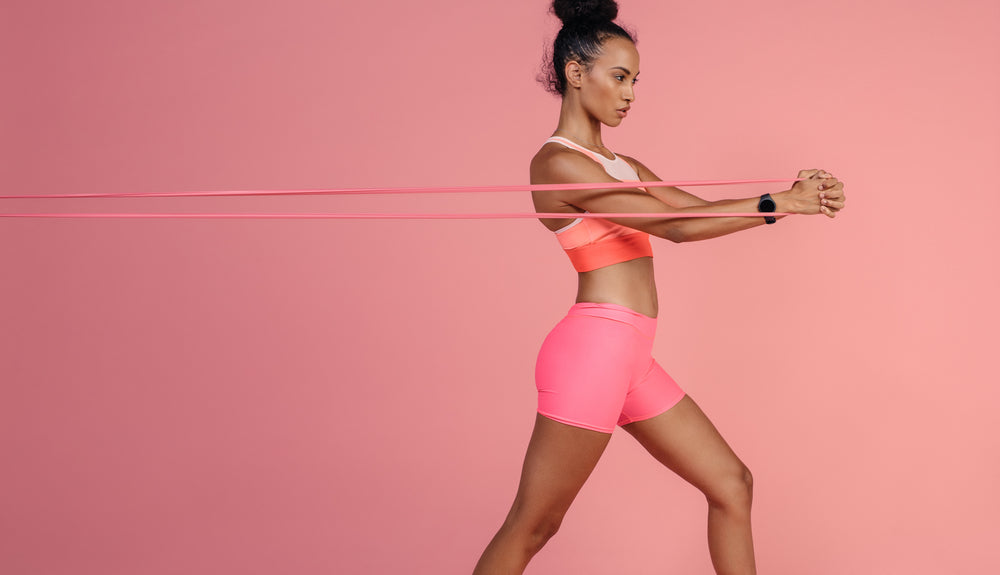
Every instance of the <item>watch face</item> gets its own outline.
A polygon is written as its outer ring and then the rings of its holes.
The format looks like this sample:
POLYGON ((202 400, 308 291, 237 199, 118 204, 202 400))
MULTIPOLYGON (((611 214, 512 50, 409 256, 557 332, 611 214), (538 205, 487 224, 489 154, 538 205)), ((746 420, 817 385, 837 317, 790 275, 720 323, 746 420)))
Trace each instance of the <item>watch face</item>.
POLYGON ((765 198, 760 200, 758 207, 760 212, 774 212, 776 207, 775 201, 765 198))

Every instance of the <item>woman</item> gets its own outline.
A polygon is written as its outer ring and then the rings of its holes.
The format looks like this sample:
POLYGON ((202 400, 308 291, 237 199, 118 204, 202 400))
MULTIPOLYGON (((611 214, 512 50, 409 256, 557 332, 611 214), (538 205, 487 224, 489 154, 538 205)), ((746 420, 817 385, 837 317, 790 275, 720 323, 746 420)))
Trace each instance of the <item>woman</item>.
MULTIPOLYGON (((566 511, 601 456, 617 424, 637 439, 652 456, 703 492, 708 502, 708 544, 713 565, 718 574, 755 574, 751 526, 752 475, 702 411, 650 355, 658 310, 649 235, 677 242, 707 239, 771 223, 778 217, 685 217, 540 219, 555 234, 579 274, 577 301, 547 336, 538 355, 535 377, 539 395, 535 425, 526 453, 518 491, 507 518, 478 561, 474 575, 522 573, 528 562, 557 530, 566 511)), ((552 90, 563 97, 557 130, 532 159, 530 171, 532 184, 660 180, 636 159, 612 152, 601 143, 601 125, 619 126, 635 99, 634 89, 640 61, 632 35, 614 23, 618 10, 615 0, 554 0, 553 10, 564 24, 555 41, 548 81, 552 90)), ((662 213, 707 212, 782 212, 834 216, 844 205, 843 183, 822 170, 804 170, 790 189, 759 197, 709 202, 674 187, 534 192, 533 201, 537 212, 639 212, 662 213)))

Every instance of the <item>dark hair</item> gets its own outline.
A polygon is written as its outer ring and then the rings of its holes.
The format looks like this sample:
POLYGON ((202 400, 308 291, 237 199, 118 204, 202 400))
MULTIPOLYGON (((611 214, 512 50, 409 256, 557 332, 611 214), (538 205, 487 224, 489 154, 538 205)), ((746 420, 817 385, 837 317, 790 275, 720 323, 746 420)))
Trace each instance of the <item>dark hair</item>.
POLYGON ((567 62, 574 60, 580 63, 589 71, 591 64, 601 55, 603 42, 612 37, 623 37, 635 43, 634 35, 612 21, 618 16, 618 6, 616 0, 553 0, 550 12, 555 14, 564 24, 555 39, 552 53, 545 56, 543 71, 537 79, 544 84, 547 91, 561 96, 565 94, 566 86, 565 66, 567 62))

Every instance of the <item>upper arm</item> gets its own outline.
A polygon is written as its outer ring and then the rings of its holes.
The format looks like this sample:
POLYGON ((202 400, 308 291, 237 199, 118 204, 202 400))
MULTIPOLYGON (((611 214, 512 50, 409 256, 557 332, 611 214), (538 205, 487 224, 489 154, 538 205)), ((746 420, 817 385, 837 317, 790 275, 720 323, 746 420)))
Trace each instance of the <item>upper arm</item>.
MULTIPOLYGON (((570 205, 592 212, 601 213, 611 213, 615 212, 636 213, 646 212, 653 213, 676 212, 675 208, 640 188, 609 189, 598 187, 601 182, 613 183, 621 181, 612 177, 599 165, 579 152, 558 150, 536 155, 531 164, 531 184, 579 183, 596 183, 595 189, 577 190, 557 190, 542 192, 559 194, 559 199, 570 205)), ((610 217, 604 218, 617 224, 642 231, 666 239, 671 220, 659 216, 646 218, 638 217, 620 218, 610 217)))
MULTIPOLYGON (((668 204, 679 208, 708 205, 708 202, 699 197, 673 186, 657 186, 648 188, 651 193, 662 201, 668 204)), ((641 181, 663 181, 643 164, 634 158, 619 154, 622 157, 628 161, 636 170, 641 181)))

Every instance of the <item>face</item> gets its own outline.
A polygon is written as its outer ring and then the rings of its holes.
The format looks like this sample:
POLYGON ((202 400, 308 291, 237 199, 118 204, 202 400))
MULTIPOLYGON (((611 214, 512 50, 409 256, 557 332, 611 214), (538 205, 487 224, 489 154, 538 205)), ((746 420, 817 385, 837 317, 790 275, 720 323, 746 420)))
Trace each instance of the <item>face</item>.
POLYGON ((596 119, 609 126, 617 126, 622 122, 631 103, 635 101, 634 85, 639 73, 639 54, 634 44, 626 38, 612 37, 603 42, 603 54, 593 62, 589 73, 582 69, 578 69, 576 77, 569 80, 572 86, 579 85, 579 96, 582 106, 596 119))

